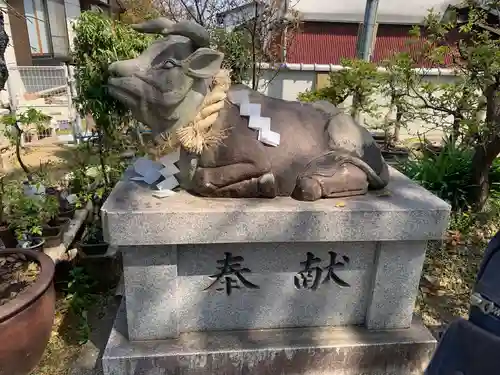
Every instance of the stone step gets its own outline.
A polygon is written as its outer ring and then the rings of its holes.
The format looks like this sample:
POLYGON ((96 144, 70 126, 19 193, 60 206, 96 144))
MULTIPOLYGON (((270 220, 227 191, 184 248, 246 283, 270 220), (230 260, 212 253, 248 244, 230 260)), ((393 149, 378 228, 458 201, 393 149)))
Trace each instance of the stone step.
POLYGON ((188 375, 211 374, 242 375, 287 375, 310 374, 333 375, 422 375, 435 349, 436 341, 416 316, 408 329, 380 331, 371 331, 358 327, 343 327, 333 328, 323 327, 184 333, 178 339, 130 342, 126 337, 126 320, 123 302, 117 315, 108 343, 103 355, 103 369, 105 375, 130 375, 145 374, 164 375, 171 374, 188 375))

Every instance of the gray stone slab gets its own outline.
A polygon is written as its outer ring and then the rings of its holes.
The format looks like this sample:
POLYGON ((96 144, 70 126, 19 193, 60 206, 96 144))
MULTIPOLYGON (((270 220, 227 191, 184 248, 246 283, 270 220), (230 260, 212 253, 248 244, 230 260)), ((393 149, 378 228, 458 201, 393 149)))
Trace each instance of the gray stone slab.
POLYGON ((408 241, 404 242, 382 242, 377 245, 375 272, 373 286, 373 292, 367 312, 365 326, 370 329, 408 328, 411 324, 413 311, 427 246, 427 241, 408 241))
POLYGON ((123 274, 126 299, 127 319, 129 330, 129 335, 132 340, 147 340, 160 339, 178 336, 177 301, 177 252, 175 246, 159 246, 157 247, 149 247, 147 251, 133 247, 123 249, 123 274))
POLYGON ((181 245, 177 246, 177 255, 172 255, 174 247, 168 246, 123 249, 124 278, 129 334, 133 340, 144 340, 176 337, 178 333, 195 331, 316 326, 333 326, 363 324, 371 295, 374 271, 375 243, 363 242, 348 243, 314 243, 181 245), (238 274, 232 273, 219 279, 212 277, 222 270, 226 252, 233 257, 241 257, 233 269, 247 269, 240 274, 243 280, 238 279, 238 274), (311 263, 311 274, 302 273, 309 252, 319 261, 311 263), (328 268, 334 252, 338 254, 334 260, 337 264, 329 275, 328 268), (313 290, 315 278, 318 282, 317 289, 313 290), (229 286, 227 277, 232 280, 229 286), (177 264, 171 263, 176 258, 177 264), (336 282, 337 277, 342 281, 336 282))
POLYGON ((262 242, 314 242, 428 240, 441 238, 448 222, 450 206, 397 171, 390 168, 391 180, 385 194, 374 192, 358 197, 320 200, 315 202, 300 202, 287 197, 271 199, 239 199, 219 198, 214 199, 195 197, 183 191, 172 197, 161 199, 153 197, 150 189, 127 179, 118 183, 102 208, 106 239, 113 245, 121 246, 140 245, 262 242))
POLYGON ((179 332, 214 330, 278 328, 287 327, 354 325, 363 324, 370 295, 374 268, 375 244, 364 242, 351 243, 322 243, 242 244, 178 245, 178 307, 179 332), (217 282, 212 288, 204 290, 216 280, 208 278, 218 272, 216 260, 224 260, 226 252, 242 257, 241 266, 251 271, 241 275, 260 289, 247 288, 236 276, 231 276, 240 289, 231 290, 231 294, 227 296, 226 283, 217 282), (312 268, 321 267, 320 271, 313 268, 304 288, 302 276, 298 274, 302 271, 309 251, 321 262, 311 264, 312 268), (342 261, 345 265, 335 266, 333 278, 328 279, 327 268, 330 262, 330 252, 337 252, 336 262, 342 261), (332 279, 337 276, 350 286, 341 286, 332 279), (316 290, 308 289, 313 287, 316 276, 319 283, 316 290), (348 263, 343 262, 342 256, 350 257, 348 263), (300 289, 296 288, 295 281, 299 282, 300 289))
POLYGON ((242 375, 400 375, 421 375, 434 351, 436 341, 417 318, 409 329, 384 331, 370 331, 358 327, 326 328, 322 327, 285 329, 186 333, 181 335, 179 339, 157 341, 129 342, 126 337, 126 321, 123 307, 118 314, 103 356, 103 365, 104 375, 203 375, 207 374, 242 375))

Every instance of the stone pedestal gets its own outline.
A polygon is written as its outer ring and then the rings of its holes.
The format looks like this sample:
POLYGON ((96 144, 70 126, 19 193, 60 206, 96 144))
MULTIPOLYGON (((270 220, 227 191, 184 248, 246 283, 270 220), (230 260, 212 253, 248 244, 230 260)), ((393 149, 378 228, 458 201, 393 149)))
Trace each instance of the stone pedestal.
POLYGON ((289 198, 265 199, 205 199, 182 193, 162 200, 152 197, 150 190, 126 179, 118 184, 103 208, 105 229, 110 244, 118 246, 123 255, 125 294, 123 309, 119 313, 103 359, 105 375, 228 374, 326 374, 330 375, 365 374, 420 374, 436 343, 421 323, 412 319, 413 308, 428 239, 440 239, 448 223, 450 206, 392 169, 388 191, 353 198, 300 202, 289 198))

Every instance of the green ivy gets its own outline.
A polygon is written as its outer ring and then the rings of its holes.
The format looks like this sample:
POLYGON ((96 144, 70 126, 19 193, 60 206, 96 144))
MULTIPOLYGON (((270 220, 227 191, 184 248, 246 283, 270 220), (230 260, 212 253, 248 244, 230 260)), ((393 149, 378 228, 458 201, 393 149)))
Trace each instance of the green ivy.
POLYGON ((113 20, 101 13, 88 11, 81 14, 74 26, 75 37, 74 42, 74 50, 72 59, 76 67, 76 76, 78 96, 76 102, 79 112, 84 116, 90 113, 100 128, 109 136, 115 128, 128 119, 128 111, 126 107, 108 94, 106 87, 109 76, 108 68, 111 63, 116 61, 134 58, 141 54, 155 38, 154 36, 138 33, 129 26, 118 21, 113 20))
POLYGON ((252 63, 252 44, 251 35, 245 30, 233 30, 229 31, 219 28, 211 31, 211 38, 214 48, 224 53, 223 67, 231 70, 231 79, 233 83, 242 83, 251 79, 252 63))

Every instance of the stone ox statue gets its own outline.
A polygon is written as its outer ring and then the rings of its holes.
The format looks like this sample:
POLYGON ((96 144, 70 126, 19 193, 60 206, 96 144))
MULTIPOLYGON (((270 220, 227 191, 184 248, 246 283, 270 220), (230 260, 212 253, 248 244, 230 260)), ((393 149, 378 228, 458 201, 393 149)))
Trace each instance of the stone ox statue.
POLYGON ((134 26, 138 32, 162 34, 163 38, 157 40, 141 55, 134 59, 112 63, 109 68, 111 75, 108 86, 110 94, 125 104, 139 121, 151 128, 157 149, 163 148, 161 144, 169 143, 169 147, 180 147, 179 173, 176 177, 183 188, 195 194, 210 197, 235 197, 239 198, 289 196, 302 200, 309 200, 365 194, 368 189, 381 189, 388 184, 388 169, 379 149, 368 131, 327 101, 308 104, 271 98, 240 85, 230 85, 228 72, 221 68, 223 54, 210 48, 208 32, 199 25, 188 21, 176 23, 163 17, 134 26), (252 118, 242 114, 244 106, 236 100, 245 92, 249 103, 261 105, 255 116, 270 119, 270 129, 279 135, 279 144, 269 145, 261 141, 259 132, 249 127, 252 118))

